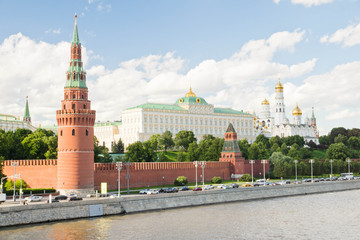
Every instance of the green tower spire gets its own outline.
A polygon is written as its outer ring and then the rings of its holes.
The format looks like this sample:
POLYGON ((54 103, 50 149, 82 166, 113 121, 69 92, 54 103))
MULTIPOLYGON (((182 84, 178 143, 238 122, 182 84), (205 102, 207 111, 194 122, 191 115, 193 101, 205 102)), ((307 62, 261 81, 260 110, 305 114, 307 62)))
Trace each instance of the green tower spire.
POLYGON ((26 104, 25 111, 23 119, 24 122, 28 122, 31 123, 31 119, 29 110, 28 101, 28 96, 26 96, 26 104))
POLYGON ((77 22, 77 14, 75 14, 75 23, 73 35, 72 44, 80 44, 80 42, 78 33, 77 22))
POLYGON ((83 64, 81 54, 81 44, 79 40, 78 30, 77 25, 77 16, 75 13, 75 23, 73 36, 71 46, 71 56, 69 69, 67 73, 67 82, 66 80, 65 88, 87 88, 86 83, 86 73, 83 69, 83 64))

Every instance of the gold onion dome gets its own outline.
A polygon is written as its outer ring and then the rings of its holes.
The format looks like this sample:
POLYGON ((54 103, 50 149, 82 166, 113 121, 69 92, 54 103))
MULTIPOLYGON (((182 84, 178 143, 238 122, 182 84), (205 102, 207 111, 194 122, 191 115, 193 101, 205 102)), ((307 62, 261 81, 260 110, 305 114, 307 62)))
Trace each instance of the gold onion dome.
POLYGON ((294 109, 293 108, 292 115, 295 116, 301 116, 302 115, 302 111, 301 110, 298 106, 298 103, 294 109))
POLYGON ((280 81, 280 79, 279 79, 277 84, 275 86, 276 91, 283 91, 283 87, 284 88, 280 81))
POLYGON ((190 86, 190 91, 184 95, 186 96, 184 97, 196 97, 196 94, 192 92, 192 90, 190 86))
POLYGON ((261 104, 264 105, 269 105, 269 101, 265 98, 265 100, 263 100, 261 104))

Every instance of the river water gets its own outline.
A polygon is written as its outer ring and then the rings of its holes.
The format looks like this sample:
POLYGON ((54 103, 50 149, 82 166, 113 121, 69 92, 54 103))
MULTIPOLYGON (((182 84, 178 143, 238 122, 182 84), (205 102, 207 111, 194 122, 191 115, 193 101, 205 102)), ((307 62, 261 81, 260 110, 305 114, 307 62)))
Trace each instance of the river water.
POLYGON ((341 192, 252 201, 177 209, 128 215, 96 218, 14 227, 0 229, 0 240, 33 239, 37 240, 46 239, 56 240, 61 239, 71 240, 94 239, 180 239, 339 239, 360 239, 360 190, 341 192))

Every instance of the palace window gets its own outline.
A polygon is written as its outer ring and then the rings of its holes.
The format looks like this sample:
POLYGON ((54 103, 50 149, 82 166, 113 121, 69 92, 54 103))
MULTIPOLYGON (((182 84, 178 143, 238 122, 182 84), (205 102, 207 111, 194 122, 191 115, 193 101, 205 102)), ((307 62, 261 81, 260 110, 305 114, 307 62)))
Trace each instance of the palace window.
POLYGON ((87 128, 85 134, 86 132, 86 136, 88 136, 88 130, 87 128))
POLYGON ((72 129, 72 136, 75 136, 75 129, 72 129))
POLYGON ((83 108, 86 109, 86 104, 85 105, 84 103, 83 108))

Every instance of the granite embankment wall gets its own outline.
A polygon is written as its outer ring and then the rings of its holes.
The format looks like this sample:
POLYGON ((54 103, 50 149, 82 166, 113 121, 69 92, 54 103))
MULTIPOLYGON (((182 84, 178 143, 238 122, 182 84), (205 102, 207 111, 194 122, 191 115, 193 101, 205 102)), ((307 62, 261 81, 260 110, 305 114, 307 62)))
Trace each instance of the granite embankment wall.
POLYGON ((49 204, 37 204, 24 206, 0 207, 0 227, 24 224, 63 220, 96 216, 111 215, 125 213, 133 213, 184 207, 233 202, 239 201, 260 200, 271 198, 283 197, 312 194, 360 189, 360 181, 355 181, 333 182, 329 182, 309 184, 291 185, 268 187, 244 188, 224 190, 216 190, 201 192, 183 192, 175 194, 164 194, 145 196, 124 197, 120 199, 98 199, 75 202, 65 202, 49 204))

